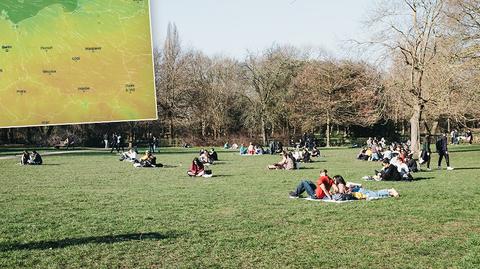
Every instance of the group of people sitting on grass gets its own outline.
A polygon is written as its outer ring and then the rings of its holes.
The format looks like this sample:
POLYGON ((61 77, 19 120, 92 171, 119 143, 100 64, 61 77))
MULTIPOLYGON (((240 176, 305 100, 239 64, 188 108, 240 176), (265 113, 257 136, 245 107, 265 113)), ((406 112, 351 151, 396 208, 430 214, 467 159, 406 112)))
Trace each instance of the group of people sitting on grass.
POLYGON ((149 150, 147 150, 143 156, 138 159, 138 154, 139 154, 136 148, 129 148, 128 151, 122 153, 120 159, 118 160, 123 161, 125 161, 133 163, 133 166, 139 168, 152 168, 163 167, 163 164, 157 162, 157 160, 153 153, 149 150))
POLYGON ((215 161, 218 161, 218 155, 214 148, 211 148, 211 151, 208 151, 202 148, 199 153, 199 155, 198 159, 205 165, 210 165, 214 164, 215 161))
POLYGON ((239 149, 240 156, 241 155, 259 155, 268 154, 269 152, 270 151, 265 151, 261 145, 257 145, 252 143, 249 143, 248 147, 243 144, 242 143, 239 149))
POLYGON ((34 151, 31 153, 25 150, 22 154, 21 156, 20 163, 22 165, 41 165, 43 164, 43 160, 41 156, 38 152, 34 151))
POLYGON ((193 160, 187 173, 190 177, 212 177, 213 175, 211 170, 210 169, 206 169, 206 165, 207 166, 214 164, 214 162, 218 161, 218 155, 214 148, 211 148, 211 152, 201 148, 200 152, 199 157, 195 157, 193 160))
POLYGON ((275 170, 289 170, 298 169, 300 162, 307 163, 312 162, 312 157, 319 157, 320 153, 315 146, 311 152, 306 148, 297 148, 294 152, 290 152, 284 149, 281 154, 282 158, 280 162, 272 164, 273 165, 268 165, 268 169, 275 170))
POLYGON ((308 180, 304 180, 299 183, 295 190, 289 193, 290 198, 300 198, 304 192, 307 194, 309 199, 315 199, 339 201, 363 199, 375 199, 389 197, 398 197, 399 195, 395 189, 385 189, 377 191, 374 191, 363 188, 360 184, 346 183, 343 177, 339 175, 334 176, 333 179, 328 176, 327 170, 322 170, 316 184, 308 180))

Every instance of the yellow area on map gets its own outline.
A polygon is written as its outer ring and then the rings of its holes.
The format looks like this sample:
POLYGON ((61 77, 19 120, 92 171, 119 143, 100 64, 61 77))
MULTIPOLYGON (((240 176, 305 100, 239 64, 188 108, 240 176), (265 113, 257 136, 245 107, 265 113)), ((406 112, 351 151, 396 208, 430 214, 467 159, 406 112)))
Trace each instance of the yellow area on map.
POLYGON ((149 0, 81 0, 33 1, 1 1, 0 6, 0 127, 13 127, 43 125, 140 120, 156 119, 157 115, 153 69, 149 6, 149 0), (37 6, 27 5, 35 2, 37 6))

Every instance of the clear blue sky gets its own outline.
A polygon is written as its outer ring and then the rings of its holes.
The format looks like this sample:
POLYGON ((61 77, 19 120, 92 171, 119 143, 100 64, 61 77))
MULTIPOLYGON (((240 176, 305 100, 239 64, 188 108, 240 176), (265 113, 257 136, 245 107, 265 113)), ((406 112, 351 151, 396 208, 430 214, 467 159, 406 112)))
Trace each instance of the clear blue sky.
POLYGON ((366 34, 363 30, 361 21, 365 19, 369 8, 374 4, 375 0, 151 0, 151 5, 154 45, 161 46, 165 37, 168 22, 176 23, 183 45, 201 50, 209 55, 221 54, 242 59, 246 53, 247 49, 251 51, 260 51, 274 44, 291 44, 297 46, 307 46, 324 48, 332 55, 342 57, 349 55, 344 44, 347 39, 360 38, 366 34))

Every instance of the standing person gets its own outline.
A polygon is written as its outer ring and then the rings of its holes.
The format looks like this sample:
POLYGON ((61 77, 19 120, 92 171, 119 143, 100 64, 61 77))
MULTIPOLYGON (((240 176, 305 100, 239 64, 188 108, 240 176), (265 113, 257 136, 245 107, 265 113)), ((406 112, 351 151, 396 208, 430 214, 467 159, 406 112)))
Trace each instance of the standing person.
POLYGON ((447 170, 451 170, 455 169, 451 167, 450 164, 448 149, 448 142, 447 133, 443 133, 441 138, 436 142, 436 148, 439 155, 438 165, 438 169, 441 170, 441 163, 443 158, 445 157, 446 162, 447 166, 447 170))
POLYGON ((104 147, 106 150, 108 147, 108 135, 106 132, 103 137, 104 147))
POLYGON ((156 149, 158 145, 158 138, 155 136, 153 136, 153 151, 155 154, 156 150, 156 149))
POLYGON ((152 134, 150 133, 148 136, 148 140, 149 150, 150 152, 154 152, 154 141, 153 141, 154 139, 152 134))
POLYGON ((422 145, 422 150, 421 157, 422 161, 421 164, 426 163, 427 165, 427 170, 429 171, 431 170, 430 166, 431 156, 431 150, 430 146, 431 142, 429 134, 425 135, 423 144, 422 145))
POLYGON ((117 137, 117 145, 116 143, 117 148, 115 149, 117 149, 117 153, 121 152, 120 151, 120 147, 121 148, 123 153, 125 151, 124 146, 122 142, 122 138, 121 134, 118 134, 117 137))
POLYGON ((117 135, 114 133, 113 132, 111 139, 110 146, 111 144, 111 152, 112 154, 114 150, 117 146, 116 147, 117 141, 117 135))
POLYGON ((473 135, 471 130, 467 130, 466 134, 466 138, 469 144, 471 145, 473 141, 473 135))

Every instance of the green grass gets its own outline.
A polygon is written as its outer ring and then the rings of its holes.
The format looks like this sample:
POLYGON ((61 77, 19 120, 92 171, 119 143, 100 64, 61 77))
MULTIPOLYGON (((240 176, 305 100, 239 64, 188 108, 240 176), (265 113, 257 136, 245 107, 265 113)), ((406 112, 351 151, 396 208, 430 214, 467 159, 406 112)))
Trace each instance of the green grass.
POLYGON ((278 160, 278 156, 241 157, 234 153, 220 152, 220 162, 212 167, 215 177, 208 179, 191 179, 184 175, 197 150, 170 149, 157 157, 169 168, 157 169, 136 169, 107 153, 81 154, 45 157, 47 165, 38 167, 22 167, 15 165, 16 160, 0 160, 0 268, 48 267, 53 268, 83 267, 88 268, 202 268, 206 267, 259 268, 480 268, 480 175, 480 146, 462 146, 451 149, 452 165, 459 169, 449 172, 444 170, 419 173, 414 176, 424 179, 413 182, 364 182, 359 179, 379 167, 379 163, 355 161, 356 149, 338 149, 321 151, 324 156, 320 162, 304 165, 304 169, 293 171, 267 171, 265 166, 278 160), (331 175, 340 174, 350 181, 363 183, 369 189, 395 188, 402 194, 400 198, 342 204, 329 204, 288 199, 288 191, 293 190, 301 178, 316 179, 321 168, 329 169, 331 175))

